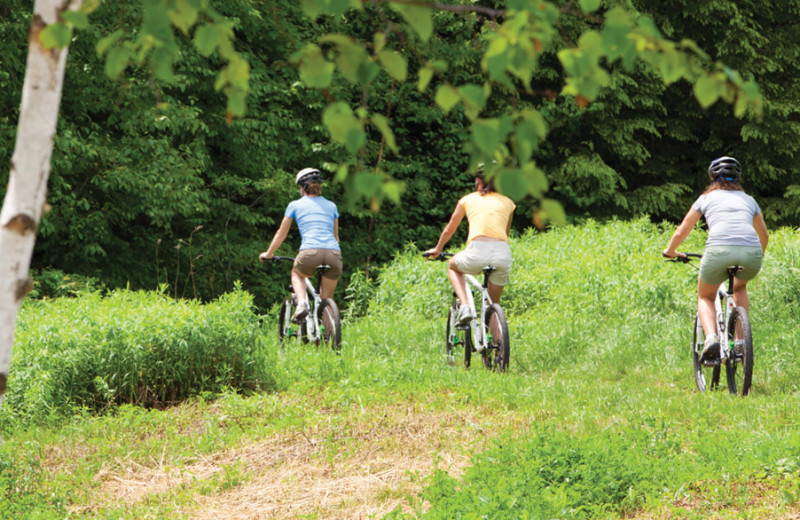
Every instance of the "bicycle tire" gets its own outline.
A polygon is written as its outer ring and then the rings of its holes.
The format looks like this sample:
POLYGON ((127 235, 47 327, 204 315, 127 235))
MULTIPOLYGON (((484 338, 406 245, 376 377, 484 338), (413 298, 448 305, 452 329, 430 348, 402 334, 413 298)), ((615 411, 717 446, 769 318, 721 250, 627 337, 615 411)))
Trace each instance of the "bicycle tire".
POLYGON ((716 389, 719 385, 721 370, 719 364, 709 367, 703 363, 701 359, 705 334, 698 317, 696 314, 694 326, 693 339, 691 351, 693 362, 693 368, 695 381, 698 391, 703 392, 716 389), (710 368, 711 377, 709 385, 707 383, 704 370, 710 368))
POLYGON ((339 352, 341 348, 341 326, 340 315, 337 304, 332 298, 327 298, 321 301, 318 312, 320 327, 319 336, 323 345, 330 348, 335 352, 339 352))
POLYGON ((732 352, 726 364, 726 372, 730 394, 736 394, 740 387, 742 396, 748 395, 751 387, 753 368, 753 347, 751 326, 748 312, 744 307, 736 306, 730 314, 727 331, 727 338, 732 352), (738 370, 738 364, 742 364, 742 369, 738 370), (740 378, 741 384, 736 384, 740 378))
POLYGON ((490 370, 505 372, 508 368, 510 357, 510 344, 507 320, 500 304, 494 303, 487 310, 485 315, 483 324, 486 338, 487 338, 487 348, 481 352, 485 367, 490 370))
POLYGON ((450 366, 455 366, 454 348, 459 341, 459 339, 456 333, 455 325, 455 321, 457 314, 457 305, 455 301, 452 306, 449 308, 446 329, 445 354, 445 361, 450 366))
POLYGON ((285 342, 290 338, 295 336, 294 330, 292 327, 293 324, 291 320, 293 305, 292 298, 286 298, 282 303, 279 311, 278 320, 278 335, 279 345, 282 350, 285 346, 285 342))

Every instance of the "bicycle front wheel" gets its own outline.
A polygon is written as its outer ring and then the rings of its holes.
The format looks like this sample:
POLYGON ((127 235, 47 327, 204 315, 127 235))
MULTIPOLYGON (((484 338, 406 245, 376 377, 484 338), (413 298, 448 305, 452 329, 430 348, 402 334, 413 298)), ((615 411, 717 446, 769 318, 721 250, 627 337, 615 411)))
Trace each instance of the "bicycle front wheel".
POLYGON ((330 298, 326 298, 321 302, 318 313, 320 326, 319 334, 323 345, 337 352, 341 350, 341 325, 338 307, 334 300, 330 298))
POLYGON ((740 388, 742 395, 748 395, 752 383, 753 363, 753 347, 751 326, 748 312, 744 307, 736 306, 730 314, 727 332, 728 344, 731 352, 726 364, 726 370, 730 394, 736 394, 740 388))
POLYGON ((705 338, 705 334, 698 316, 695 316, 693 339, 691 351, 692 353, 694 376, 697 389, 701 392, 705 392, 708 388, 712 390, 717 388, 719 384, 721 370, 718 359, 703 359, 702 354, 705 338), (706 381, 706 375, 710 375, 710 380, 706 381))
POLYGON ((487 310, 484 319, 484 329, 487 348, 482 353, 484 364, 487 369, 503 372, 507 370, 510 358, 510 347, 507 321, 503 310, 499 304, 494 303, 487 310))

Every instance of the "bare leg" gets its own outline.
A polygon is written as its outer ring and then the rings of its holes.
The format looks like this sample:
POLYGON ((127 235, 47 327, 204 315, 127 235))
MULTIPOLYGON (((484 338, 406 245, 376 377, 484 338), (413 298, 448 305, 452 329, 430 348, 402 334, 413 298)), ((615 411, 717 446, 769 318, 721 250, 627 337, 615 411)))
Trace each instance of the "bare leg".
POLYGON ((698 314, 706 337, 712 334, 716 334, 716 314, 714 302, 719 284, 715 285, 708 284, 698 277, 698 314))
POLYGON ((488 292, 491 299, 493 303, 499 303, 504 287, 504 286, 497 285, 489 281, 488 286, 488 292))
POLYGON ((448 263, 448 276, 458 299, 462 304, 466 304, 468 300, 467 299, 465 283, 465 279, 462 272, 457 268, 452 258, 448 263))
POLYGON ((339 279, 334 279, 328 278, 323 276, 321 280, 320 289, 320 299, 332 298, 339 279))
POLYGON ((291 273, 291 278, 292 286, 296 295, 298 304, 307 301, 307 292, 305 280, 306 278, 304 275, 293 269, 291 273))
POLYGON ((737 306, 741 306, 745 308, 749 313, 749 298, 746 286, 748 281, 741 280, 737 278, 734 278, 734 302, 737 306))

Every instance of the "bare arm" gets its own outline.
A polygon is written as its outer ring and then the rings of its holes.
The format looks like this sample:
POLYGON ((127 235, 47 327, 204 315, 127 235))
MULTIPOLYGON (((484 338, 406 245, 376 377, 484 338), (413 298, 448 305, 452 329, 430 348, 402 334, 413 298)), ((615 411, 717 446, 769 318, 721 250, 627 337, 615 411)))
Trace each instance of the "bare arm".
POLYGON ((663 252, 663 255, 671 258, 677 256, 676 249, 688 236, 703 214, 692 208, 687 213, 681 223, 675 231, 670 240, 667 247, 663 252))
POLYGON ((448 223, 443 230, 437 244, 434 248, 425 252, 434 256, 441 253, 447 243, 454 234, 465 215, 465 211, 461 205, 458 203, 448 223))
POLYGON ((754 217, 753 222, 753 226, 757 234, 762 247, 762 251, 766 251, 769 239, 769 236, 764 219, 763 214, 759 213, 754 217))
POLYGON ((338 218, 334 219, 334 236, 338 244, 339 240, 339 229, 338 218))
POLYGON ((275 252, 285 240, 287 236, 293 221, 293 219, 289 217, 284 217, 279 228, 276 232, 268 249, 266 252, 262 252, 259 256, 259 261, 263 262, 273 257, 275 252))

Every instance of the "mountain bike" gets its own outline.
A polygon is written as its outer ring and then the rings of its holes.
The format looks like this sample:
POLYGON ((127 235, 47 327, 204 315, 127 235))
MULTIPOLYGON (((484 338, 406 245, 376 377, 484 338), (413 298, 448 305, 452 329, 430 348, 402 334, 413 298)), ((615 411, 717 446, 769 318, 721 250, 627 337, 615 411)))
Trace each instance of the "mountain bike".
MULTIPOLYGON (((309 310, 307 316, 298 323, 292 322, 292 316, 297 305, 297 297, 291 284, 289 288, 292 293, 282 302, 279 313, 278 334, 280 346, 283 350, 287 342, 293 338, 297 338, 303 343, 323 344, 335 351, 341 350, 341 324, 338 306, 332 298, 321 299, 310 279, 306 278, 307 299, 309 310)), ((285 261, 294 263, 294 258, 276 256, 269 260, 278 263, 285 261)), ((320 276, 331 267, 327 265, 321 265, 316 268, 320 276)))
MULTIPOLYGON (((692 346, 693 369, 696 386, 700 392, 717 388, 720 380, 721 368, 725 367, 729 392, 735 395, 740 388, 743 396, 748 394, 752 383, 753 363, 753 350, 752 331, 748 312, 744 307, 736 306, 733 300, 733 285, 735 275, 744 268, 737 265, 727 267, 728 283, 727 290, 719 289, 715 301, 717 334, 720 340, 720 348, 718 353, 708 353, 702 356, 705 334, 698 315, 695 318, 692 346), (710 385, 705 379, 710 371, 710 385)), ((693 253, 682 253, 686 257, 676 257, 670 261, 688 263, 695 259, 702 258, 702 255, 693 253)))
MULTIPOLYGON (((467 302, 461 302, 454 296, 453 302, 449 310, 446 328, 446 355, 448 364, 455 364, 454 350, 461 344, 464 350, 464 368, 470 368, 473 353, 480 353, 485 368, 502 372, 507 370, 510 359, 510 348, 508 327, 504 311, 500 305, 491 301, 488 291, 488 277, 495 267, 485 266, 482 271, 485 277, 482 284, 473 276, 465 273, 467 302), (464 303, 472 308, 474 318, 466 325, 458 326, 456 322, 460 307, 464 303), (473 291, 479 293, 480 312, 476 312, 476 301, 473 291)), ((451 253, 440 253, 434 260, 444 261, 454 255, 451 253)))

